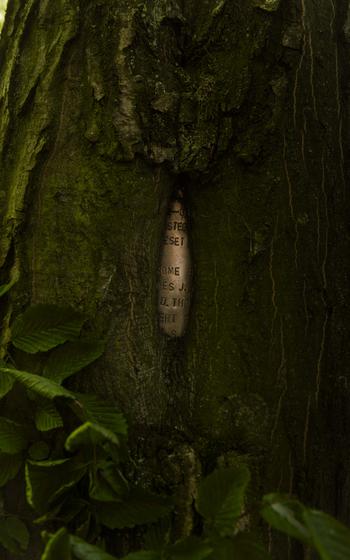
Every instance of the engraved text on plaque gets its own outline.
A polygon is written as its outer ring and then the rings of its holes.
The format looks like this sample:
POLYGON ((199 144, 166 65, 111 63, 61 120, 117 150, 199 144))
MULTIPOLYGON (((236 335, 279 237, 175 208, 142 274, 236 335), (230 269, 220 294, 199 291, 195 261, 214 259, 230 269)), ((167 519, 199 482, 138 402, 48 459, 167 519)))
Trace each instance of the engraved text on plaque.
POLYGON ((190 303, 192 269, 188 233, 187 228, 188 224, 181 191, 179 191, 176 198, 171 200, 168 210, 166 225, 163 242, 160 266, 158 304, 160 329, 166 334, 173 337, 182 337, 187 325, 190 303))

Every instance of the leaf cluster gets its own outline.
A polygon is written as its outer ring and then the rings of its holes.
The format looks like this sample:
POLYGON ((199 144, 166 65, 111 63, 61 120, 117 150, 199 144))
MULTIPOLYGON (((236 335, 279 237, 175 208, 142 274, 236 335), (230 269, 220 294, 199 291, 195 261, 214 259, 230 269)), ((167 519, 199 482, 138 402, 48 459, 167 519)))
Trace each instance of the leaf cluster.
MULTIPOLYGON (((83 338, 82 331, 85 318, 74 310, 50 305, 35 305, 25 312, 12 324, 12 346, 29 355, 40 356, 39 365, 32 371, 24 371, 8 358, 0 362, 0 399, 10 400, 16 387, 21 386, 25 396, 25 420, 7 414, 0 417, 0 489, 21 473, 25 483, 26 500, 35 513, 34 524, 42 528, 44 551, 40 560, 118 560, 105 550, 104 531, 144 526, 146 549, 128 554, 122 560, 268 560, 270 556, 259 539, 245 528, 250 525, 246 502, 246 491, 251 477, 245 465, 216 470, 200 481, 194 508, 201 521, 201 531, 173 543, 171 539, 171 515, 173 504, 171 498, 154 494, 129 480, 126 474, 128 462, 127 439, 127 421, 115 406, 92 395, 74 392, 64 385, 67 379, 99 358, 105 349, 102 341, 83 338)), ((316 550, 322 560, 347 560, 350 556, 350 530, 327 514, 307 507, 294 498, 278 494, 270 494, 264 497, 259 507, 262 518, 273 528, 299 541, 307 548, 316 550)), ((18 557, 27 549, 30 538, 27 522, 18 515, 4 511, 0 501, 0 545, 18 557)), ((7 285, 0 289, 0 295, 10 289, 7 285)))
MULTIPOLYGON (((82 338, 82 328, 86 318, 72 309, 48 305, 32 306, 16 319, 11 329, 11 345, 22 353, 39 356, 33 371, 23 371, 9 358, 0 362, 0 398, 10 401, 16 386, 21 385, 26 396, 22 407, 26 413, 19 422, 13 413, 0 418, 0 487, 4 487, 21 472, 25 483, 26 500, 37 515, 34 523, 47 530, 63 526, 76 535, 69 540, 77 550, 75 557, 79 557, 82 544, 75 540, 78 536, 94 540, 100 535, 103 528, 120 529, 154 521, 170 512, 173 502, 167 497, 157 496, 126 479, 124 471, 128 458, 126 443, 127 435, 127 424, 123 414, 118 411, 113 403, 109 403, 93 395, 77 393, 64 386, 67 379, 100 357, 104 350, 104 342, 82 338)), ((29 535, 26 523, 17 516, 4 514, 0 518, 0 544, 18 555, 28 547, 29 535)), ((48 548, 55 550, 56 543, 48 548)))

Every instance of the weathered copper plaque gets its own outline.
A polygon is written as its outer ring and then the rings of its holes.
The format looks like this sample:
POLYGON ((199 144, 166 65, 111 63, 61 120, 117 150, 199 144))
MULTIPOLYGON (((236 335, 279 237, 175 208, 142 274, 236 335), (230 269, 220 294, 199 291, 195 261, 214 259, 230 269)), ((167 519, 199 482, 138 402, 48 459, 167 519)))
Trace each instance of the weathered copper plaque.
POLYGON ((192 271, 192 267, 188 233, 188 223, 181 190, 177 192, 176 197, 171 200, 168 210, 160 263, 158 308, 159 312, 159 324, 162 331, 170 337, 181 337, 185 332, 188 320, 190 304, 192 271))

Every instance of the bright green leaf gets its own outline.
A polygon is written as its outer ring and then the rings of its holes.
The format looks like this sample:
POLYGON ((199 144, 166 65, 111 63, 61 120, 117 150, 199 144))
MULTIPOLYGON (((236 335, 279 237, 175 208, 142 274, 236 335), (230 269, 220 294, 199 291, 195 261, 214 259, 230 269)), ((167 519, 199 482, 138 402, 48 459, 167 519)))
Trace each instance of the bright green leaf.
POLYGON ((43 371, 44 376, 55 381, 55 382, 60 383, 73 374, 79 371, 94 361, 101 356, 104 350, 104 342, 98 341, 72 341, 74 342, 69 342, 54 350, 50 355, 43 371))
POLYGON ((263 501, 263 507, 261 511, 262 517, 274 528, 309 545, 312 544, 312 539, 309 531, 305 525, 302 516, 305 508, 299 501, 284 495, 274 493, 264 496, 263 501))
POLYGON ((42 557, 41 555, 41 560, 72 560, 72 556, 70 550, 70 536, 65 528, 61 528, 61 529, 51 536, 47 542, 42 557))
POLYGON ((38 375, 23 371, 21 371, 11 368, 7 368, 0 366, 0 373, 4 372, 10 375, 16 380, 35 393, 47 398, 52 399, 56 397, 63 397, 74 401, 77 397, 74 394, 58 384, 50 380, 38 375))
POLYGON ((235 522, 242 512, 244 500, 245 491, 250 479, 249 470, 244 466, 238 466, 234 468, 217 469, 202 481, 199 488, 199 494, 196 503, 197 511, 217 530, 221 533, 225 534, 233 532, 235 522))
POLYGON ((71 535, 70 537, 71 545, 71 549, 74 555, 77 560, 118 560, 113 556, 112 556, 100 548, 90 544, 79 538, 75 536, 71 535))
POLYGON ((23 426, 4 417, 0 417, 0 452, 10 454, 16 454, 26 448, 28 444, 28 440, 26 436, 25 430, 23 426))
POLYGON ((190 536, 182 540, 167 548, 167 552, 169 553, 171 560, 203 560, 211 555, 213 548, 207 543, 204 540, 194 536, 190 536))
POLYGON ((0 487, 4 486, 8 481, 13 479, 17 474, 22 464, 22 456, 19 454, 9 455, 11 454, 0 453, 0 487))
POLYGON ((48 400, 42 400, 38 405, 35 415, 35 420, 36 428, 40 431, 47 431, 58 428, 63 426, 63 422, 61 416, 52 402, 48 400))
POLYGON ((86 466, 73 459, 63 459, 54 461, 27 461, 25 474, 26 484, 26 494, 28 503, 39 513, 44 513, 49 510, 57 498, 63 495, 69 490, 76 485, 86 472, 86 466))
POLYGON ((81 314, 69 308, 62 308, 55 305, 38 304, 28 308, 22 315, 17 318, 12 326, 12 341, 13 345, 22 350, 29 353, 35 353, 41 351, 46 351, 69 340, 73 340, 79 336, 80 331, 85 319, 81 314))
POLYGON ((90 422, 86 422, 73 431, 68 437, 65 443, 65 447, 68 451, 72 452, 84 446, 92 447, 98 444, 101 444, 107 441, 118 446, 119 442, 119 439, 114 433, 100 425, 90 422))
POLYGON ((121 529, 125 527, 132 527, 153 522, 162 517, 169 514, 172 508, 172 503, 170 499, 154 495, 146 491, 139 489, 134 489, 123 501, 116 504, 106 503, 100 503, 96 504, 96 509, 98 520, 104 525, 111 529, 121 529))
POLYGON ((313 538, 314 545, 322 560, 349 560, 350 556, 350 529, 332 517, 322 512, 308 509, 304 511, 303 518, 313 538))

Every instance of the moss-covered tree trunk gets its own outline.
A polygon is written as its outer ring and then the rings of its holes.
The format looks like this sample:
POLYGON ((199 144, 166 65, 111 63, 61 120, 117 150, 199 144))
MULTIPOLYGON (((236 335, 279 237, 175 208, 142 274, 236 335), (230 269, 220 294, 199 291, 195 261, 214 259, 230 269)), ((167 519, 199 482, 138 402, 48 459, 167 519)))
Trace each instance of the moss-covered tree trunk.
MULTIPOLYGON (((90 318, 89 326, 108 340, 106 355, 74 383, 110 398, 125 412, 132 426, 134 446, 144 477, 176 492, 178 503, 177 535, 190 532, 192 521, 191 503, 199 473, 211 470, 217 464, 247 463, 253 471, 253 496, 269 490, 292 492, 349 522, 350 326, 349 86, 350 24, 347 0, 118 0, 10 0, 1 40, 0 117, 1 198, 0 283, 19 277, 1 308, 2 342, 4 350, 12 318, 30 304, 44 302, 67 304, 84 311, 90 318), (160 333, 157 323, 157 270, 167 202, 176 185, 184 186, 190 217, 194 267, 193 300, 187 333, 182 339, 170 339, 160 333)), ((272 537, 270 545, 277 558, 301 559, 303 553, 272 537)))

